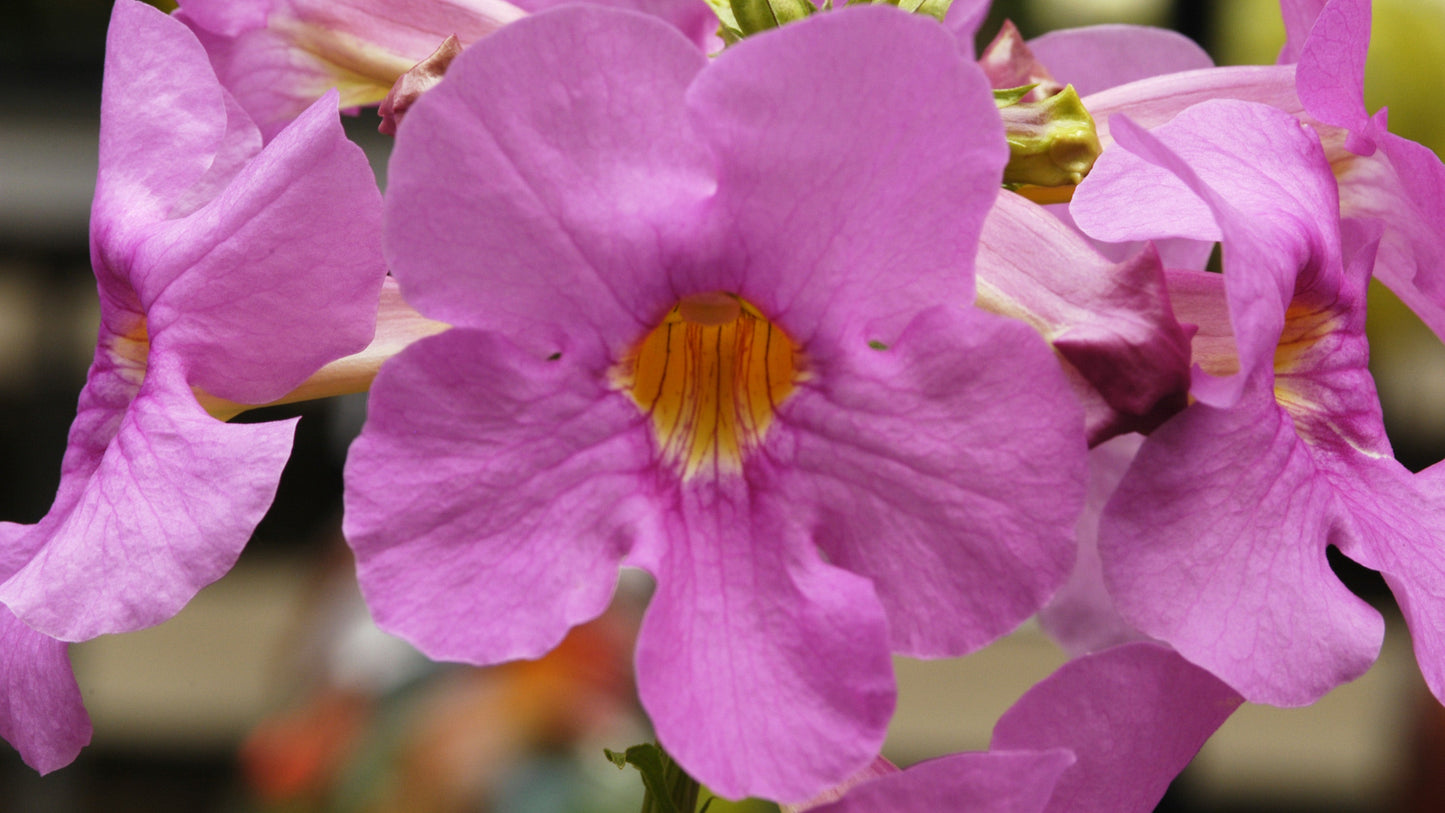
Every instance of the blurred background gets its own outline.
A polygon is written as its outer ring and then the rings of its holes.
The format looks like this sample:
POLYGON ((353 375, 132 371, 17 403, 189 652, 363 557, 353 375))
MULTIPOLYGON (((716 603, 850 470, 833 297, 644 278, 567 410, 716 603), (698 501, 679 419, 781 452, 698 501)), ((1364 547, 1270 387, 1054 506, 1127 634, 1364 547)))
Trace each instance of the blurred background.
MULTIPOLYGON (((602 748, 623 749, 648 737, 631 685, 630 642, 649 590, 646 578, 625 579, 611 612, 575 633, 548 659, 484 670, 433 664, 372 626, 355 588, 350 556, 339 536, 341 463, 364 416, 364 398, 353 397, 250 416, 250 420, 301 414, 296 446, 276 503, 232 574, 202 593, 178 618, 153 629, 72 646, 72 659, 95 726, 94 742, 73 765, 41 779, 0 743, 0 811, 430 812, 477 811, 597 813, 638 810, 641 783, 603 759, 602 748)), ((44 515, 54 494, 65 437, 93 347, 98 311, 87 252, 86 225, 95 169, 101 66, 108 0, 8 0, 0 12, 0 66, 9 80, 11 105, 0 124, 0 519, 30 523, 44 515)), ((1232 718, 1170 790, 1161 811, 1445 811, 1445 713, 1422 687, 1399 615, 1376 576, 1335 559, 1348 584, 1387 613, 1390 627, 1382 660, 1368 675, 1305 710, 1246 707, 1232 718)), ((1030 624, 1018 633, 969 658, 926 663, 899 659, 900 704, 886 753, 902 765, 953 751, 985 748, 996 716, 1066 658, 1030 624)), ((1126 21, 1175 27, 1206 46, 1220 63, 1272 62, 1283 37, 1275 0, 1185 3, 1166 0, 999 0, 983 33, 986 40, 1007 15, 1029 36, 1057 27, 1126 21)), ((1445 113, 1434 98, 1445 83, 1445 0, 1377 0, 1367 96, 1371 110, 1389 104, 1392 130, 1441 150, 1445 145, 1445 113)), ((1403 462, 1417 470, 1445 458, 1445 348, 1397 302, 1380 290, 1372 303, 1372 358, 1392 439, 1403 462)), ((383 174, 388 141, 375 133, 376 117, 364 114, 347 124, 383 174)), ((769 810, 762 804, 711 808, 769 810)))

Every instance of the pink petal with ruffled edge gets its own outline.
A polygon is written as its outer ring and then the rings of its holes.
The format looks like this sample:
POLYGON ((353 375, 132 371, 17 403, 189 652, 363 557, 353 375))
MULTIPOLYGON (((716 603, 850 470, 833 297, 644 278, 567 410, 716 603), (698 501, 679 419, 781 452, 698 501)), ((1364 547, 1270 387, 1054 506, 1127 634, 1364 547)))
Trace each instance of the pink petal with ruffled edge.
POLYGON ((1318 140, 1284 112, 1256 104, 1221 99, 1193 107, 1156 131, 1170 146, 1165 148, 1130 120, 1117 123, 1128 151, 1106 151, 1077 191, 1069 209, 1079 227, 1098 240, 1122 241, 1169 237, 1225 241, 1225 284, 1239 361, 1239 373, 1222 378, 1197 370, 1191 391, 1199 400, 1218 406, 1230 405, 1257 372, 1267 374, 1295 288, 1339 288, 1340 246, 1335 187, 1318 140), (1302 270, 1311 276, 1295 280, 1302 270))
POLYGON ((824 14, 783 41, 772 35, 749 38, 729 48, 688 92, 691 123, 717 157, 719 185, 709 204, 720 222, 714 235, 724 272, 691 267, 672 273, 677 294, 720 289, 737 291, 786 330, 803 347, 875 340, 890 345, 921 307, 944 303, 962 306, 973 301, 974 258, 988 205, 996 199, 1008 148, 985 75, 932 34, 937 23, 924 16, 883 15, 879 24, 900 33, 891 37, 868 29, 851 9, 847 15, 824 14), (906 84, 896 72, 865 70, 859 55, 867 53, 873 65, 915 66, 906 84), (942 153, 928 140, 952 132, 942 153), (850 91, 839 90, 839 75, 852 71, 850 91), (834 306, 867 302, 866 312, 834 306))
MULTIPOLYGON (((984 78, 932 21, 877 7, 837 11, 738 44, 711 64, 670 27, 643 16, 581 6, 544 12, 508 27, 460 56, 441 85, 418 101, 399 137, 391 168, 389 246, 395 272, 419 311, 462 326, 393 360, 372 391, 385 420, 368 424, 348 466, 348 531, 357 536, 360 573, 377 616, 427 649, 486 663, 546 647, 612 589, 609 556, 652 570, 660 582, 639 649, 639 683, 661 739, 692 773, 722 793, 804 798, 856 771, 877 750, 892 700, 886 619, 868 580, 821 561, 814 548, 833 527, 831 514, 783 501, 818 476, 787 461, 826 465, 834 427, 861 419, 822 405, 829 396, 863 407, 880 397, 848 382, 858 356, 872 359, 867 375, 897 397, 871 409, 947 411, 953 424, 930 430, 994 469, 994 479, 1042 489, 1027 502, 1048 520, 998 530, 1020 556, 1046 567, 1023 578, 1034 607, 1061 577, 1071 551, 1066 534, 1082 494, 1080 417, 1042 343, 1022 325, 998 325, 1042 378, 1012 381, 994 392, 1032 392, 1027 433, 990 423, 993 440, 973 452, 975 422, 936 405, 956 403, 957 393, 917 392, 905 327, 921 309, 953 301, 928 319, 968 329, 994 319, 948 310, 968 303, 975 242, 1006 156, 984 78), (682 295, 734 291, 778 323, 809 358, 808 374, 741 471, 680 482, 673 468, 652 459, 651 426, 607 371, 682 295), (506 611, 505 634, 437 618, 410 590, 414 583, 465 588, 452 565, 490 514, 520 512, 569 528, 572 516, 620 511, 600 535, 566 535, 581 558, 562 602, 538 601, 529 578, 488 579, 489 596, 471 606, 506 611), (472 361, 471 443, 456 441, 454 424, 439 419, 427 460, 405 456, 422 438, 386 415, 458 416, 458 408, 437 397, 424 405, 391 383, 444 375, 428 350, 481 339, 477 327, 505 332, 517 342, 486 341, 515 373, 493 373, 499 361, 472 361), (548 452, 522 481, 489 489, 488 459, 464 461, 455 449, 525 449, 539 444, 548 452), (591 481, 629 484, 558 509, 558 477, 584 490, 591 481), (440 555, 382 558, 420 529, 440 555), (914 158, 944 140, 955 147, 923 169, 914 158), (542 397, 537 388, 568 394, 567 409, 542 397), (875 351, 869 339, 903 342, 899 349, 875 351), (999 436, 1023 444, 989 455, 999 436), (438 470, 460 475, 435 488, 438 470), (498 404, 511 423, 479 406, 498 404)), ((529 519, 486 539, 485 549, 518 552, 501 565, 511 574, 557 569, 546 524, 529 519)), ((899 543, 931 561, 955 537, 900 516, 899 543)), ((916 496, 889 489, 883 511, 947 502, 960 485, 920 483, 916 496)), ((907 450, 895 467, 926 466, 952 478, 959 467, 936 448, 907 450)), ((967 630, 1018 623, 1020 607, 956 624, 967 630)), ((919 323, 918 342, 932 348, 937 330, 919 323)), ((990 482, 996 497, 1019 498, 1004 482, 990 482)), ((855 447, 881 453, 878 442, 848 438, 855 447)))
POLYGON ((1082 97, 1118 86, 1156 76, 1215 67, 1213 61, 1203 49, 1184 35, 1166 29, 1128 25, 1100 25, 1049 32, 1027 42, 1035 57, 1061 82, 1073 85, 1082 97))
POLYGON ((690 81, 707 63, 706 57, 669 27, 652 18, 598 10, 554 20, 559 11, 544 12, 498 32, 484 50, 469 49, 455 60, 446 81, 415 104, 391 160, 386 208, 389 260, 407 301, 429 317, 455 325, 496 330, 553 351, 559 325, 570 331, 573 354, 587 341, 594 358, 609 357, 634 342, 676 301, 676 292, 656 283, 660 269, 675 263, 675 234, 713 192, 712 159, 688 128, 682 99, 690 81), (598 88, 559 108, 554 93, 573 86, 598 88), (537 48, 538 27, 559 42, 559 47, 537 48))
POLYGON ((1329 568, 1325 551, 1341 517, 1333 488, 1320 475, 1314 458, 1270 393, 1254 391, 1227 410, 1197 404, 1152 434, 1108 505, 1100 527, 1099 547, 1108 588, 1122 616, 1148 635, 1167 641, 1185 657, 1218 675, 1252 701, 1291 706, 1310 704, 1329 690, 1364 673, 1376 657, 1384 632, 1380 615, 1342 586, 1329 568))
POLYGON ((70 764, 91 738, 92 727, 69 663, 66 644, 30 629, 0 604, 0 696, 0 736, 16 748, 26 764, 43 775, 70 764))
POLYGON ((617 568, 638 535, 656 535, 649 505, 652 453, 644 416, 629 402, 609 391, 597 371, 566 355, 555 362, 526 352, 496 335, 459 328, 416 343, 383 367, 372 389, 367 426, 347 455, 345 533, 357 555, 359 580, 377 622, 434 657, 488 664, 510 659, 538 657, 556 645, 570 627, 593 618, 605 608, 615 585, 617 568))
POLYGON ((147 626, 173 615, 195 592, 227 571, 269 504, 288 451, 294 423, 230 426, 210 418, 197 403, 192 386, 259 401, 278 396, 330 359, 364 347, 370 336, 384 267, 380 260, 378 203, 365 157, 344 139, 334 111, 320 107, 298 129, 242 166, 257 140, 211 76, 205 55, 186 27, 144 4, 123 0, 116 5, 110 34, 102 109, 102 157, 92 221, 92 250, 102 303, 102 327, 93 365, 71 431, 56 502, 39 524, 14 532, 21 558, 0 590, 1 599, 35 628, 68 641, 147 626), (178 100, 160 121, 180 134, 163 138, 146 114, 160 91, 178 100), (344 209, 333 205, 335 194, 348 194, 361 205, 344 209), (264 347, 265 364, 253 355, 244 342, 264 347))
POLYGON ((1146 813, 1154 808, 1176 775, 1183 769, 1212 734, 1242 702, 1242 698, 1221 681, 1161 645, 1135 642, 1071 661, 1030 690, 1001 717, 994 730, 990 750, 1068 748, 1078 759, 1059 779, 1047 810, 1053 813, 1104 811, 1111 813, 1146 813))
POLYGON ((56 502, 48 514, 21 537, 19 544, 35 553, 0 589, 0 599, 35 628, 63 640, 83 640, 103 633, 136 630, 170 618, 201 588, 227 572, 270 503, 289 452, 295 421, 244 425, 221 424, 202 410, 174 364, 154 359, 138 394, 110 371, 93 367, 70 438, 73 451, 104 438, 103 451, 68 454, 56 502), (126 403, 105 402, 120 395, 126 403))
POLYGON ((809 523, 829 562, 870 578, 887 613, 892 651, 927 657, 955 655, 978 649, 1035 613, 1062 583, 1073 561, 1072 530, 1083 500, 1084 445, 1080 433, 1081 417, 1045 344, 1024 324, 972 310, 940 308, 924 312, 887 351, 866 348, 821 361, 818 378, 781 408, 778 431, 764 450, 781 467, 777 478, 758 483, 768 492, 776 490, 799 522, 809 523))
POLYGON ((1445 702, 1445 612, 1445 516, 1445 464, 1437 464, 1415 476, 1391 459, 1362 460, 1357 458, 1330 471, 1329 475, 1342 481, 1340 491, 1354 521, 1355 534, 1343 541, 1340 549, 1353 559, 1382 573, 1391 589, 1410 630, 1418 665, 1433 695, 1445 702))
POLYGON ((782 801, 799 801, 843 780, 873 758, 881 747, 894 706, 895 690, 888 648, 889 628, 869 580, 822 561, 810 527, 798 520, 796 507, 748 479, 728 478, 662 495, 667 547, 647 567, 659 582, 639 634, 636 659, 639 695, 664 747, 683 765, 707 768, 696 776, 714 792, 729 798, 757 795, 782 801))
POLYGON ((1242 698, 1223 683, 1159 644, 1134 642, 1071 661, 1024 694, 997 722, 989 752, 957 754, 917 764, 902 772, 881 770, 876 762, 839 802, 783 810, 814 810, 818 813, 930 813, 945 810, 1069 813, 1148 813, 1161 799, 1169 785, 1211 735, 1242 702, 1242 698))
MULTIPOLYGON (((214 200, 184 219, 166 222, 150 232, 129 258, 128 268, 146 312, 153 353, 174 353, 187 359, 188 381, 215 396, 244 403, 264 403, 283 396, 326 362, 363 349, 373 337, 377 302, 386 272, 381 250, 381 197, 363 153, 344 136, 332 94, 314 104, 249 162, 214 200)), ((119 221, 127 217, 123 211, 95 211, 95 217, 119 221)))

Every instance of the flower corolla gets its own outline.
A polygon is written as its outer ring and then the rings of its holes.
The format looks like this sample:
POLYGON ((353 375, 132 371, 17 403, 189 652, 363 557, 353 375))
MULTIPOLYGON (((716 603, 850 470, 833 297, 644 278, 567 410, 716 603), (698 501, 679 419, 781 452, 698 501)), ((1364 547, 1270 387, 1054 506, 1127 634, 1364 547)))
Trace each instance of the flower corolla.
POLYGON ((636 645, 639 693, 669 754, 718 793, 800 800, 837 783, 876 756, 894 702, 890 650, 929 657, 973 651, 1032 615, 1068 574, 1085 470, 1081 414, 1048 347, 1029 326, 973 309, 972 260, 1007 154, 985 77, 935 22, 883 7, 837 10, 746 39, 711 62, 692 44, 655 18, 575 6, 532 15, 465 51, 401 127, 389 174, 387 253, 405 296, 424 314, 455 327, 414 345, 383 367, 372 392, 368 422, 347 460, 346 534, 357 555, 359 581, 378 622, 435 657, 485 663, 538 655, 607 605, 621 564, 647 569, 658 584, 636 645))

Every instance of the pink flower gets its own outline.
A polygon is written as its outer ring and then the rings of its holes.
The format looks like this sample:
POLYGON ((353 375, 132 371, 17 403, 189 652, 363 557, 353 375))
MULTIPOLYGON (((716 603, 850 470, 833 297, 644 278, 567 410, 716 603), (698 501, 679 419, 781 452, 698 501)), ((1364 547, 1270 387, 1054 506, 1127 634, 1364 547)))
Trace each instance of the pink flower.
POLYGON ((1377 653, 1384 627, 1378 614, 1338 583, 1325 558, 1327 544, 1386 574, 1410 623, 1422 668, 1435 693, 1445 693, 1439 599, 1442 590, 1440 471, 1413 477, 1393 459, 1366 363, 1365 293, 1381 229, 1378 223, 1340 220, 1335 180, 1318 138, 1282 111, 1247 103, 1219 101, 1193 107, 1151 134, 1117 119, 1114 134, 1128 150, 1107 153, 1077 193, 1072 209, 1080 225, 1096 238, 1126 240, 1175 235, 1224 242, 1224 275, 1183 271, 1171 276, 1171 297, 1182 319, 1197 324, 1193 405, 1150 435, 1104 512, 1099 543, 1106 581, 1123 616, 1145 633, 1167 641, 1188 659, 1212 671, 1254 702, 1301 705, 1364 672, 1377 653))
POLYGON ((1084 493, 1081 417, 1049 349, 1029 327, 972 309, 972 257, 1006 159, 1000 124, 984 77, 935 23, 886 8, 843 9, 746 39, 711 62, 669 26, 640 15, 576 6, 534 15, 469 48, 412 111, 395 147, 387 201, 389 259, 409 301, 453 330, 414 345, 383 368, 372 393, 370 418, 347 463, 347 535, 357 554, 359 579, 378 622, 435 657, 482 663, 537 656, 608 604, 619 564, 643 567, 658 581, 636 651, 640 695, 668 752, 717 793, 799 800, 837 783, 876 755, 894 700, 889 651, 928 656, 971 652, 1031 616, 1064 579, 1073 555, 1071 529, 1084 493))
POLYGON ((341 132, 332 97, 307 112, 263 151, 257 130, 216 82, 200 45, 184 26, 138 1, 118 0, 113 15, 107 50, 98 177, 91 222, 91 249, 103 314, 94 359, 71 430, 55 504, 36 525, 0 524, 0 636, 5 654, 0 676, 9 707, 0 717, 0 734, 17 746, 28 763, 44 772, 70 762, 90 733, 62 643, 152 625, 171 616, 202 587, 228 570, 269 504, 290 449, 291 422, 231 425, 207 415, 197 396, 256 404, 279 398, 323 364, 365 346, 372 333, 383 269, 378 242, 381 204, 366 160, 341 132))
MULTIPOLYGON (((191 26, 205 45, 221 82, 256 121, 267 140, 331 89, 339 90, 339 106, 348 109, 380 104, 401 77, 435 51, 451 35, 464 47, 531 12, 552 5, 544 0, 527 0, 514 4, 505 0, 183 0, 177 16, 191 26)), ((614 4, 667 19, 701 46, 713 36, 717 21, 702 0, 614 0, 614 4)))

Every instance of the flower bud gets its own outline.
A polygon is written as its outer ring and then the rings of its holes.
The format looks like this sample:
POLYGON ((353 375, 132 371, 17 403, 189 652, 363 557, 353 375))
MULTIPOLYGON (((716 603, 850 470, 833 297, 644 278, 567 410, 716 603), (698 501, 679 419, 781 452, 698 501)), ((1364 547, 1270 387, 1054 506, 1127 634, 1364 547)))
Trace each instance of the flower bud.
POLYGON ((1017 103, 1001 107, 1000 112, 1004 122, 1011 158, 1004 172, 1004 185, 1011 188, 1026 185, 1053 187, 1077 185, 1088 173, 1101 150, 1094 122, 1071 85, 1042 101, 1017 103))

